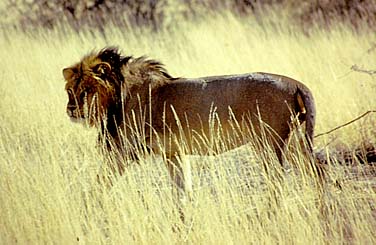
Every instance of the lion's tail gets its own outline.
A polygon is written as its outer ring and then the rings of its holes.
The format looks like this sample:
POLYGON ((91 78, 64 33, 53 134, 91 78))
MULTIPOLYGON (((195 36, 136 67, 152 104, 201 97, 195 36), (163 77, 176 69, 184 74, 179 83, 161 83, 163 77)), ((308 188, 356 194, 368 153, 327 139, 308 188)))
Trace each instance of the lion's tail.
POLYGON ((312 93, 307 89, 309 88, 302 88, 298 87, 297 92, 297 98, 300 109, 301 108, 300 112, 305 111, 305 118, 306 126, 305 137, 307 141, 309 149, 312 154, 313 150, 313 145, 314 131, 316 115, 316 109, 314 99, 312 93), (303 105, 301 105, 301 102, 303 102, 303 105))

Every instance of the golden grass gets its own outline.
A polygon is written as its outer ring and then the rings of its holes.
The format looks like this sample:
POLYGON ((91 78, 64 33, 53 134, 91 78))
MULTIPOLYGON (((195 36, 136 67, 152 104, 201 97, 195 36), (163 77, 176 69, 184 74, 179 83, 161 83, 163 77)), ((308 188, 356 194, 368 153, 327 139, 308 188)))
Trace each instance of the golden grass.
MULTIPOLYGON (((0 244, 34 244, 47 243, 70 244, 80 242, 91 244, 96 243, 125 244, 129 243, 164 244, 187 242, 205 244, 262 243, 352 243, 375 244, 375 206, 376 196, 373 178, 351 179, 345 182, 341 192, 330 181, 346 176, 345 168, 329 167, 327 191, 322 200, 308 175, 299 173, 305 163, 298 151, 291 155, 298 169, 284 173, 283 182, 277 182, 273 173, 281 170, 271 168, 269 175, 264 172, 261 162, 267 162, 262 156, 255 156, 250 145, 218 156, 204 157, 191 157, 194 176, 194 200, 186 206, 187 222, 182 224, 171 191, 171 183, 160 158, 153 156, 148 157, 139 165, 131 165, 124 175, 116 179, 111 189, 97 185, 96 176, 104 161, 95 148, 96 129, 85 129, 70 122, 65 114, 66 96, 61 72, 63 68, 76 62, 88 51, 110 45, 118 45, 125 54, 148 55, 164 62, 171 75, 189 77, 262 71, 287 75, 302 81, 312 89, 317 103, 317 133, 323 132, 351 119, 367 110, 376 109, 375 77, 350 71, 350 67, 354 64, 368 68, 376 68, 375 53, 366 52, 374 40, 372 33, 355 33, 339 27, 330 32, 316 30, 310 37, 297 33, 289 33, 287 29, 263 29, 252 19, 238 19, 228 16, 208 19, 205 23, 183 23, 167 32, 158 33, 129 31, 114 28, 107 31, 105 38, 97 32, 77 34, 69 30, 49 31, 27 34, 17 31, 9 31, 0 38, 0 81, 0 244)), ((370 117, 325 137, 317 138, 316 147, 320 148, 330 142, 333 135, 348 146, 374 135, 375 116, 370 117)), ((270 166, 274 166, 276 161, 270 160, 270 166)))

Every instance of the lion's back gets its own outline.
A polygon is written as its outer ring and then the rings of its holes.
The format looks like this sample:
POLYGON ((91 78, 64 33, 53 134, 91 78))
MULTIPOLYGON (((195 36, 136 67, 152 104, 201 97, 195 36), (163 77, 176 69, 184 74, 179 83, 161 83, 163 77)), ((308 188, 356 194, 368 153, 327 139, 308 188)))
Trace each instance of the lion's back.
POLYGON ((223 125, 231 118, 231 113, 239 119, 246 115, 250 115, 253 117, 260 115, 264 121, 278 131, 289 131, 288 122, 291 115, 291 108, 295 108, 295 95, 297 88, 293 81, 287 80, 285 78, 270 74, 258 73, 249 73, 247 74, 206 77, 191 79, 183 79, 177 80, 159 88, 157 93, 157 97, 153 100, 155 117, 154 123, 160 121, 160 115, 164 115, 164 119, 174 124, 177 116, 184 124, 184 121, 189 122, 189 127, 192 128, 205 126, 209 120, 211 113, 215 112, 223 125))

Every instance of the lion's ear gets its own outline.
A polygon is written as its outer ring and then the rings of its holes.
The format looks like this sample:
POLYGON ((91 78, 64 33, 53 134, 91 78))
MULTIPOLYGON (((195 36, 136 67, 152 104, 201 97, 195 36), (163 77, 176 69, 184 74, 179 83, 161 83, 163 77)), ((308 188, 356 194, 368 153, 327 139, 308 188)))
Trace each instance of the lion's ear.
POLYGON ((75 73, 75 72, 73 68, 64 68, 62 72, 65 79, 67 82, 75 73))
POLYGON ((109 63, 105 62, 102 62, 100 63, 93 68, 95 69, 93 69, 96 74, 102 75, 107 74, 111 71, 111 67, 109 63))

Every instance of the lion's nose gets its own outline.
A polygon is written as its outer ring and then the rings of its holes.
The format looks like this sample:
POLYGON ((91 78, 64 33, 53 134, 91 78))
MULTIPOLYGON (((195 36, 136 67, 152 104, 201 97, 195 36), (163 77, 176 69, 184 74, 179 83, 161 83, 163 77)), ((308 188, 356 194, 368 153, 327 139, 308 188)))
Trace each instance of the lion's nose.
POLYGON ((76 106, 74 106, 68 105, 67 108, 67 112, 68 116, 72 117, 74 114, 75 109, 76 111, 76 106))

